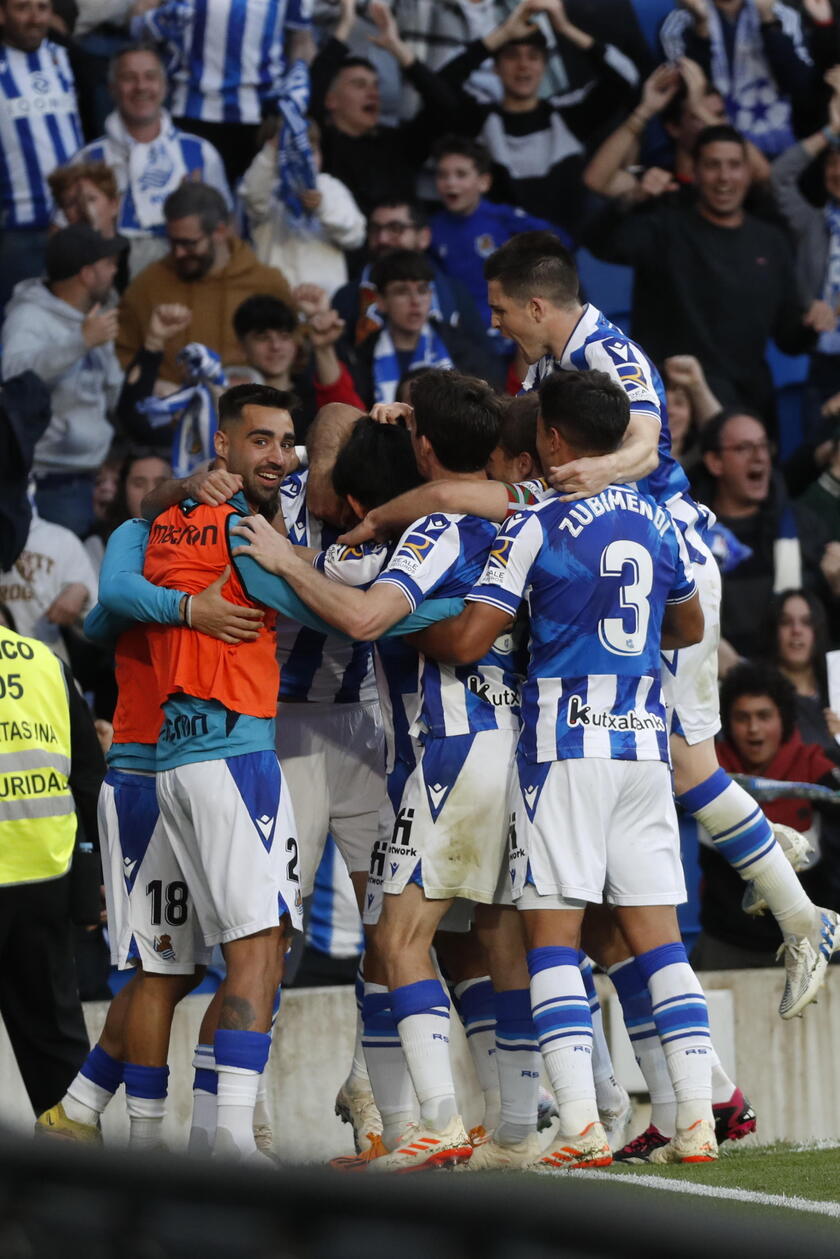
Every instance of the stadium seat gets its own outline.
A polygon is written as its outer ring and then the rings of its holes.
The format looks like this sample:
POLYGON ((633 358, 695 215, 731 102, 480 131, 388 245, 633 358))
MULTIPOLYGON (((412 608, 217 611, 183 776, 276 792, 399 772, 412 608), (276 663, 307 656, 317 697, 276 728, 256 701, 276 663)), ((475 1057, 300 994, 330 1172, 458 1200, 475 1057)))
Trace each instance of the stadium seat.
POLYGON ((675 7, 674 0, 632 0, 638 23, 652 51, 656 54, 661 53, 658 36, 659 29, 667 14, 675 7))
POLYGON ((603 262, 596 258, 587 250, 582 248, 577 252, 577 263, 584 297, 615 322, 621 322, 632 308, 633 278, 633 268, 603 262))

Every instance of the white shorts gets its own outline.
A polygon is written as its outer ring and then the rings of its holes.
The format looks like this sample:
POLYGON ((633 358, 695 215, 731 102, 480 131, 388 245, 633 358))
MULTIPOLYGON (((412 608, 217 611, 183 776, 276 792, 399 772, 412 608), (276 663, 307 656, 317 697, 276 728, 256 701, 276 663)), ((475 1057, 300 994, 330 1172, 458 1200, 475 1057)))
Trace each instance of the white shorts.
MULTIPOLYGON (((694 573, 705 621, 704 635, 701 642, 690 647, 662 653, 662 694, 668 711, 670 732, 682 735, 690 746, 715 736, 720 729, 718 678, 718 650, 720 638, 721 579, 717 562, 697 529, 690 525, 683 532, 690 554, 694 553, 694 573), (702 563, 695 562, 697 554, 706 560, 702 563)), ((678 519, 681 500, 667 504, 670 510, 678 519)))
POLYGON ((276 728, 276 748, 284 780, 292 800, 298 829, 301 893, 305 898, 312 893, 316 874, 328 832, 332 835, 350 873, 369 870, 371 853, 378 834, 380 808, 386 798, 384 737, 378 700, 366 703, 325 705, 286 703, 279 704, 276 728))
POLYGON ((195 762, 157 773, 157 784, 162 823, 169 842, 183 870, 205 941, 207 945, 223 944, 275 926, 287 912, 292 929, 302 929, 302 905, 298 869, 298 849, 292 805, 274 752, 260 751, 218 760, 195 762))
POLYGON ((467 735, 426 739, 417 765, 407 780, 391 836, 386 842, 382 836, 373 850, 364 917, 366 923, 378 921, 382 894, 399 895, 411 881, 419 886, 429 900, 457 898, 480 903, 492 903, 504 899, 507 882, 505 860, 508 823, 508 799, 518 731, 492 730, 467 735))
POLYGON ((155 775, 110 769, 102 785, 98 803, 98 820, 112 964, 124 970, 139 962, 145 972, 163 974, 192 974, 196 966, 209 963, 211 950, 205 946, 184 875, 165 834, 157 801, 155 775))
POLYGON ((592 758, 540 763, 520 762, 512 797, 510 836, 510 870, 514 901, 519 909, 578 907, 584 902, 634 906, 675 905, 686 900, 677 821, 673 801, 669 767, 660 761, 623 761, 592 758))

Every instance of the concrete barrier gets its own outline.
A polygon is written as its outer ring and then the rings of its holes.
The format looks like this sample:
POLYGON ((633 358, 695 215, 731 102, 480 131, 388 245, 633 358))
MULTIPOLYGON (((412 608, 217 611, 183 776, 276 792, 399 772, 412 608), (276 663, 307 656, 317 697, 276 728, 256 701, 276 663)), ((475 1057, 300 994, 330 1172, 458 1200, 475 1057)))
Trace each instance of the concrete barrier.
MULTIPOLYGON (((702 979, 710 998, 713 1032, 725 1067, 750 1098, 758 1114, 760 1142, 840 1140, 840 988, 833 970, 817 1006, 809 1007, 804 1018, 785 1023, 776 1014, 783 982, 780 970, 706 973, 702 979)), ((334 1097, 346 1075, 352 1054, 356 1014, 353 989, 347 987, 292 991, 284 995, 269 1066, 269 1098, 274 1117, 275 1147, 281 1157, 297 1161, 320 1161, 352 1150, 351 1131, 334 1116, 334 1097)), ((207 997, 189 997, 177 1010, 170 1050, 170 1102, 164 1136, 173 1149, 183 1145, 190 1118, 193 1049, 207 997)), ((27 1130, 33 1119, 6 1035, 0 1024, 0 1122, 27 1130)), ((636 1095, 642 1088, 609 980, 597 977, 618 1077, 636 1095)), ((459 1021, 453 1020, 451 1038, 456 1077, 468 1127, 480 1119, 476 1081, 459 1021)), ((125 1141, 128 1124, 121 1097, 105 1113, 103 1125, 106 1140, 125 1141)), ((90 1002, 85 1011, 92 1042, 98 1035, 108 1006, 90 1002)), ((636 1131, 645 1125, 644 1110, 639 1110, 636 1131)))

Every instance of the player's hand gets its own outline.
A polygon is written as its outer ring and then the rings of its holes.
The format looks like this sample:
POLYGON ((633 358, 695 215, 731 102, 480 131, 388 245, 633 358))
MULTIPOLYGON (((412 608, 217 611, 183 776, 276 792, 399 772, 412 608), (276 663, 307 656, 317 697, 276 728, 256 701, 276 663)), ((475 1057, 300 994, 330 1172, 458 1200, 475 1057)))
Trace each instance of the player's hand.
POLYGON ((388 536, 387 531, 378 529, 375 511, 372 511, 352 528, 338 537, 338 541, 341 545, 352 546, 357 546, 367 542, 376 541, 385 541, 388 536))
POLYGON ((96 303, 85 318, 82 325, 82 332, 84 343, 89 349, 109 343, 115 339, 118 329, 118 313, 115 308, 102 312, 101 303, 96 303))
POLYGON ((672 172, 656 167, 651 167, 644 172, 639 184, 640 191, 644 198, 652 199, 678 190, 679 186, 672 172))
POLYGON ((257 515, 244 518, 230 532, 239 535, 246 539, 248 544, 235 547, 232 552, 232 556, 247 555, 254 559, 267 571, 282 576, 301 561, 288 539, 276 532, 262 516, 257 515))
POLYGON ((414 411, 413 407, 406 403, 392 402, 394 403, 376 403, 371 409, 369 414, 377 423, 406 426, 409 418, 413 419, 414 411))
POLYGON ((821 299, 817 299, 811 303, 802 320, 803 324, 819 333, 830 332, 834 331, 837 325, 837 316, 829 303, 821 299))
POLYGON ((560 466, 550 468, 547 479, 563 501, 574 501, 596 495, 613 482, 612 462, 609 456, 598 456, 581 458, 560 466))
POLYGON ((326 311, 330 309, 329 296, 325 289, 313 283, 304 283, 299 285, 293 290, 292 297, 299 310, 309 318, 317 313, 326 311))
POLYGON ((194 499, 199 503, 210 506, 218 506, 226 502, 235 494, 243 488, 243 482, 240 475, 231 473, 224 469, 217 468, 213 470, 197 470, 185 482, 185 497, 194 499))
POLYGON ((89 599, 89 593, 87 587, 82 583, 75 582, 67 584, 48 608, 45 615, 50 623, 61 626, 68 626, 74 624, 81 614, 89 599))
POLYGON ((153 308, 149 321, 144 344, 146 349, 153 352, 160 352, 168 340, 186 330, 192 320, 192 313, 188 307, 179 303, 162 303, 153 308))
POLYGON ((113 743, 114 731, 112 723, 102 718, 98 718, 94 720, 94 726, 96 733, 103 755, 107 755, 113 743))
POLYGON ((264 618, 262 610, 230 603, 222 596, 222 589, 230 578, 231 568, 227 566, 221 576, 204 590, 192 598, 190 617, 193 629, 230 644, 256 640, 264 618))

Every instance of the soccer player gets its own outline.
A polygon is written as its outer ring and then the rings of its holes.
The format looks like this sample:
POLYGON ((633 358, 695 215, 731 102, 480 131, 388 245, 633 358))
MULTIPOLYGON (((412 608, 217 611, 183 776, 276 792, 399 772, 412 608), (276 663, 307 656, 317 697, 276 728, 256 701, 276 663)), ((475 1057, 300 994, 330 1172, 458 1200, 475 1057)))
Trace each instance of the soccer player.
MULTIPOLYGON (((184 877, 162 837, 155 788, 156 745, 162 722, 161 700, 150 658, 146 627, 107 612, 111 586, 141 564, 150 526, 135 519, 122 525, 109 539, 100 576, 101 603, 87 616, 86 633, 96 641, 114 643, 118 699, 114 717, 114 739, 108 754, 108 771, 101 790, 98 812, 112 963, 121 969, 136 967, 135 974, 112 1001, 101 1036, 61 1101, 39 1117, 35 1131, 88 1143, 101 1140, 100 1117, 121 1082, 125 1084, 130 1124, 130 1144, 138 1148, 159 1148, 166 1101, 168 1040, 175 1004, 199 982, 209 953, 198 935, 193 907, 184 893, 181 908, 160 919, 160 888, 173 886, 184 877)), ((233 641, 256 633, 248 627, 261 618, 259 611, 229 604, 220 596, 221 578, 193 598, 190 617, 196 630, 233 641)), ((161 589, 138 578, 127 600, 123 581, 122 611, 134 614, 138 622, 183 623, 187 593, 161 589)))
MULTIPOLYGON (((587 903, 610 902, 646 980, 677 1100, 677 1135, 650 1156, 655 1162, 700 1162, 717 1158, 711 1103, 711 1062, 707 1004, 681 942, 674 906, 686 897, 670 781, 667 718, 660 685, 660 646, 684 647, 702 638, 703 616, 685 545, 668 512, 649 496, 625 486, 610 486, 579 504, 554 496, 531 510, 514 513, 502 529, 464 613, 448 626, 451 657, 459 664, 479 656, 511 626, 523 601, 530 615, 530 660, 522 693, 522 731, 517 752, 518 786, 511 796, 510 867, 513 895, 525 921, 533 1014, 546 1067, 560 1110, 560 1133, 537 1162, 553 1168, 606 1166, 612 1158, 599 1120, 591 1064, 592 1029, 589 1004, 578 965, 580 931, 587 903)), ((544 467, 611 454, 620 444, 630 418, 626 392, 603 373, 568 371, 551 375, 540 389, 541 414, 537 442, 544 467)))
MULTIPOLYGON (((506 790, 518 726, 518 668, 515 635, 507 634, 475 664, 454 671, 421 655, 421 704, 417 726, 423 747, 417 767, 406 781, 390 845, 373 856, 384 895, 376 942, 387 971, 391 1008, 420 1105, 420 1125, 410 1125, 395 1149, 369 1165, 380 1170, 405 1170, 466 1160, 473 1150, 456 1109, 448 1047, 449 1001, 431 965, 429 950, 436 929, 454 898, 474 900, 493 980, 503 1010, 500 1019, 519 1032, 507 1045, 520 1089, 519 1117, 506 1128, 512 1146, 535 1138, 538 1072, 520 1051, 536 1056, 528 1009, 527 976, 516 917, 500 908, 500 873, 506 838, 506 790)), ((283 576, 317 613, 359 639, 377 637, 428 594, 461 594, 478 576, 497 532, 475 518, 434 514, 411 525, 383 572, 368 591, 341 589, 295 555, 289 543, 254 521, 244 521, 239 528, 258 540, 255 557, 283 576)), ((501 404, 485 384, 453 373, 432 370, 415 382, 412 439, 420 473, 431 478, 453 476, 461 483, 485 479, 485 464, 497 442, 501 404)))
MULTIPOLYGON (((677 803, 701 822, 720 851, 746 881, 753 881, 779 924, 784 936, 786 981, 779 1012, 784 1019, 792 1018, 817 996, 831 956, 840 943, 840 918, 834 911, 814 906, 798 881, 759 806, 718 766, 713 739, 720 725, 717 686, 717 646, 719 634, 720 575, 703 535, 710 513, 691 498, 684 472, 671 455, 664 388, 658 373, 641 349, 590 304, 581 306, 573 259, 553 235, 540 232, 516 236, 488 259, 485 270, 490 308, 500 329, 514 339, 531 367, 525 381, 525 389, 536 388, 552 371, 596 368, 611 376, 628 394, 631 418, 620 446, 608 455, 578 458, 550 472, 551 485, 568 501, 585 499, 612 484, 635 482, 670 511, 684 535, 694 567, 705 620, 704 641, 688 649, 663 654, 663 689, 671 720, 670 743, 677 803)), ((469 510, 502 521, 511 504, 529 501, 529 492, 515 487, 457 487, 457 493, 438 485, 372 512, 350 538, 353 542, 395 531, 423 510, 469 510)))

